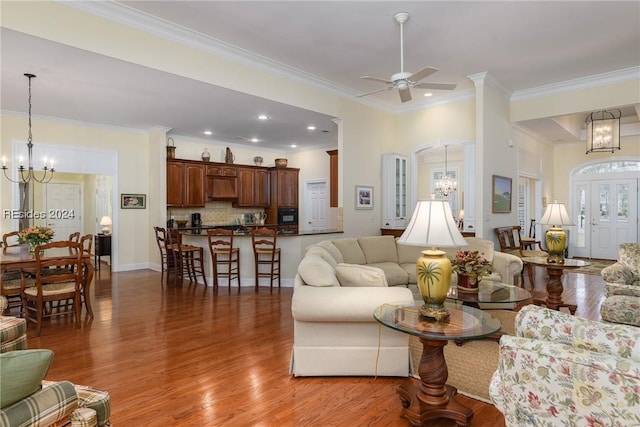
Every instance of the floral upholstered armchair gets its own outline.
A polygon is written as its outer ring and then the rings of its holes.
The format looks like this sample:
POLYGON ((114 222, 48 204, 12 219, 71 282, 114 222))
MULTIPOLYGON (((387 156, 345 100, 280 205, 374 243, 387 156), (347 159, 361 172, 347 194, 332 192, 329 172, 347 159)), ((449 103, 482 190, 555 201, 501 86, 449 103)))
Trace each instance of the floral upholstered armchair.
POLYGON ((640 327, 640 243, 624 243, 619 246, 619 257, 616 263, 602 270, 601 276, 606 282, 605 290, 606 298, 601 306, 601 313, 602 319, 610 322, 627 324, 640 327))
POLYGON ((640 328, 588 320, 529 304, 516 315, 516 336, 503 335, 500 341, 498 370, 494 373, 490 387, 490 395, 495 405, 504 415, 507 426, 521 427, 528 426, 546 427, 555 426, 636 426, 640 424, 640 328))

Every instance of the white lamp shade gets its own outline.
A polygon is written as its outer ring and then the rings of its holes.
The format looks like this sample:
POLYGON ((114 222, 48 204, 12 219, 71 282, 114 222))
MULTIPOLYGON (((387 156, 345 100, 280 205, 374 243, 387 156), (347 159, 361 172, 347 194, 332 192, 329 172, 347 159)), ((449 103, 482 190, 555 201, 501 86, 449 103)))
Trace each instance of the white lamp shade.
POLYGON ((105 226, 110 226, 112 225, 112 221, 110 217, 108 216, 103 216, 100 221, 100 225, 105 226))
POLYGON ((575 225, 568 214, 566 209, 564 203, 559 203, 555 202, 547 205, 546 209, 542 217, 539 221, 539 224, 545 225, 560 226, 571 226, 575 225))
POLYGON ((459 231, 455 222, 448 202, 439 200, 418 201, 408 226, 399 239, 398 243, 407 245, 429 247, 456 247, 465 246, 468 244, 462 235, 459 231))

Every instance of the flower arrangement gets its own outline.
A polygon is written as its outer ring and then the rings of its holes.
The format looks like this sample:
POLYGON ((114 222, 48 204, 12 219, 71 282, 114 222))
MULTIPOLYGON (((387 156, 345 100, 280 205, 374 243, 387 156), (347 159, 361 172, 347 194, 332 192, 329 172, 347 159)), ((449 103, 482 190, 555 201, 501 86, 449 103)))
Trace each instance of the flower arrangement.
POLYGON ((481 277, 490 275, 493 269, 490 263, 485 258, 480 255, 479 251, 473 251, 465 250, 463 251, 458 251, 455 256, 452 262, 452 269, 460 274, 474 275, 481 277))
POLYGON ((28 243, 32 251, 37 246, 46 243, 50 242, 54 236, 54 232, 51 228, 42 226, 36 226, 25 229, 18 232, 18 243, 28 243))

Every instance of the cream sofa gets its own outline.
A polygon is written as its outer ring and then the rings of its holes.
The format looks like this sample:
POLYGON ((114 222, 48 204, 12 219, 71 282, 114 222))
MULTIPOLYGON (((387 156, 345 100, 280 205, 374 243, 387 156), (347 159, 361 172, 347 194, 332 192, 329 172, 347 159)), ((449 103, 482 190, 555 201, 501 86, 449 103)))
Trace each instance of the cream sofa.
MULTIPOLYGON (((396 240, 391 236, 372 236, 321 241, 309 247, 299 265, 294 285, 292 304, 292 313, 294 320, 294 341, 291 358, 290 373, 297 376, 407 376, 411 373, 408 346, 408 335, 380 326, 373 317, 373 310, 382 304, 413 305, 416 298, 420 299, 416 284, 416 260, 424 248, 396 244, 396 240)), ((522 263, 518 257, 493 251, 493 242, 470 237, 467 249, 480 250, 493 264, 495 271, 490 279, 513 283, 514 277, 520 274, 522 263)), ((447 251, 452 258, 458 249, 447 251)))

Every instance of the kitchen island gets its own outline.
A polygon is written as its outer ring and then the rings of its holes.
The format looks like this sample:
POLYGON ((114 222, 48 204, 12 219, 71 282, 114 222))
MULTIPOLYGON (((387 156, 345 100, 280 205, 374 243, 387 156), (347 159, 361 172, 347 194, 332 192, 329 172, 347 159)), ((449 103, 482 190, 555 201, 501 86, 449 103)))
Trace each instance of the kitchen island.
MULTIPOLYGON (((337 230, 330 230, 310 231, 301 230, 295 233, 288 233, 278 234, 277 245, 281 250, 281 287, 292 287, 299 263, 304 256, 307 247, 320 241, 338 238, 344 232, 337 230)), ((253 253, 251 239, 250 228, 255 228, 255 226, 248 227, 244 226, 234 233, 234 246, 240 249, 240 268, 241 286, 255 287, 255 274, 253 253)), ((204 268, 209 286, 213 284, 211 258, 208 246, 207 229, 218 228, 214 226, 203 226, 199 229, 187 228, 180 228, 183 243, 204 248, 204 268)), ((226 288, 229 284, 222 278, 219 283, 220 289, 226 288)), ((266 280, 260 286, 269 286, 266 280)), ((236 287, 235 279, 231 286, 236 287)), ((224 226, 224 228, 235 227, 237 226, 224 226)))

